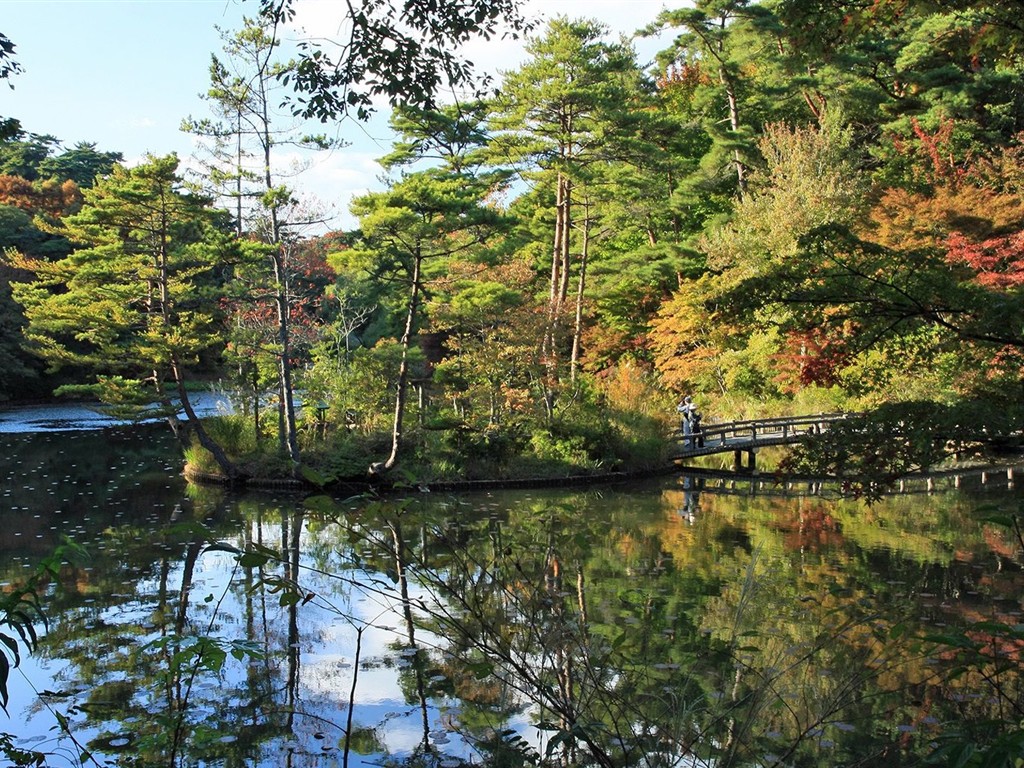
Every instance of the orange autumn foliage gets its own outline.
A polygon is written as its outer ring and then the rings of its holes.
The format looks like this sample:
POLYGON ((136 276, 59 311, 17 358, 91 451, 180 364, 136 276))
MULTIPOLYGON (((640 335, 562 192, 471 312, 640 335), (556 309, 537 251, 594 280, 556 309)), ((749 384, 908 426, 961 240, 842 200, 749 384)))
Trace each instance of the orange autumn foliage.
POLYGON ((872 227, 868 238, 887 247, 908 250, 943 247, 952 233, 959 233, 970 240, 980 241, 1024 229, 1024 200, 1019 196, 969 184, 952 186, 944 185, 936 187, 930 194, 891 188, 885 192, 871 214, 872 227))
POLYGON ((51 180, 31 182, 19 176, 0 175, 0 204, 16 207, 34 215, 39 214, 59 218, 76 212, 81 206, 83 198, 80 188, 74 181, 68 180, 61 182, 51 180))

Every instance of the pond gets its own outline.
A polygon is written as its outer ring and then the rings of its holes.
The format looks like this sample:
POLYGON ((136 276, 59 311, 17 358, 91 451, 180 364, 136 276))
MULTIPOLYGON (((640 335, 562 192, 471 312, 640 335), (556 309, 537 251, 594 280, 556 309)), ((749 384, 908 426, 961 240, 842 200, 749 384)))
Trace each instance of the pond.
POLYGON ((802 488, 692 477, 582 490, 548 490, 368 500, 260 494, 232 495, 183 483, 171 438, 158 426, 54 432, 4 430, 0 466, 0 587, 10 595, 67 539, 82 549, 43 588, 39 647, 10 675, 7 723, 0 726, 20 747, 47 753, 47 765, 357 766, 568 765, 918 765, 935 748, 955 749, 996 736, 992 723, 1012 722, 1024 701, 1017 669, 1022 588, 1020 543, 1008 529, 984 519, 1019 509, 1020 493, 1004 472, 885 499, 874 505, 835 498, 814 483, 802 488))

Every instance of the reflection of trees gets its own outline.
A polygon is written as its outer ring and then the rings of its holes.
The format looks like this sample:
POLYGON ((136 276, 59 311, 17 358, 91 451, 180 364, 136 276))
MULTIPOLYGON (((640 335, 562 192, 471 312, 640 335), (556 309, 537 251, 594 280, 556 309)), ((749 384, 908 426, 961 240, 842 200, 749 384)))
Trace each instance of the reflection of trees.
MULTIPOLYGON (((786 506, 748 499, 730 508, 706 492, 693 522, 679 519, 677 497, 654 509, 595 494, 521 497, 501 506, 392 502, 353 506, 227 501, 218 494, 197 496, 155 534, 140 526, 115 526, 91 573, 66 574, 71 597, 63 597, 46 653, 69 659, 79 693, 72 725, 96 726, 106 738, 128 734, 136 760, 162 765, 173 748, 168 734, 180 732, 185 759, 240 764, 294 736, 302 760, 333 743, 313 741, 311 724, 345 742, 345 751, 384 753, 389 720, 358 704, 364 678, 336 661, 334 690, 317 695, 323 661, 302 656, 300 645, 314 643, 325 610, 343 617, 361 638, 375 634, 394 640, 381 658, 362 659, 364 667, 394 668, 420 742, 411 752, 374 758, 390 766, 448 765, 464 752, 445 747, 444 729, 457 731, 485 763, 565 765, 773 765, 772 755, 792 766, 914 759, 933 737, 928 722, 1001 717, 1017 705, 1017 650, 1003 642, 1000 663, 944 678, 954 655, 930 659, 927 646, 908 642, 921 611, 934 621, 992 618, 981 606, 953 596, 992 585, 964 563, 942 569, 940 542, 953 539, 938 516, 922 515, 919 536, 898 542, 906 551, 857 548, 851 541, 871 535, 843 504, 831 509, 817 499, 786 506), (229 597, 236 609, 226 612, 202 587, 211 557, 230 567, 231 556, 204 549, 212 538, 234 537, 217 520, 243 512, 245 523, 236 544, 248 553, 270 553, 237 570, 229 597), (225 676, 195 663, 202 636, 259 646, 264 656, 245 655, 225 676), (102 611, 85 602, 92 589, 118 595, 102 611), (975 694, 1002 685, 1003 703, 975 694), (166 637, 141 654, 130 649, 166 637)), ((909 530, 910 515, 899 506, 892 521, 884 508, 864 512, 873 525, 909 530)), ((1016 584, 1015 552, 1006 551, 998 580, 1016 584)), ((978 553, 983 539, 974 522, 965 539, 978 553)), ((945 516, 966 528, 966 516, 956 509, 945 516)))
MULTIPOLYGON (((91 747, 100 753, 107 752, 116 764, 168 765, 214 758, 241 765, 242 756, 258 751, 260 743, 281 733, 280 705, 273 702, 272 666, 249 653, 258 628, 257 601, 245 600, 244 637, 224 637, 223 628, 232 621, 220 604, 225 595, 198 592, 197 571, 204 558, 225 557, 222 553, 204 554, 212 531, 176 509, 168 522, 154 528, 127 526, 107 531, 111 545, 96 554, 87 571, 89 591, 76 595, 70 590, 56 607, 42 650, 45 656, 66 659, 70 664, 64 674, 70 689, 48 700, 55 707, 68 705, 68 725, 73 732, 96 731, 91 747), (226 692, 216 684, 233 652, 248 663, 246 680, 241 688, 226 692), (120 596, 101 609, 91 596, 106 593, 120 596), (253 713, 250 702, 263 703, 263 713, 253 713)), ((212 524, 224 513, 222 498, 194 513, 212 524)), ((69 584, 87 583, 70 571, 63 576, 69 584)))
MULTIPOLYGON (((469 730, 488 721, 480 715, 490 712, 492 730, 510 713, 527 706, 533 710, 538 726, 548 732, 548 757, 565 763, 615 766, 652 753, 652 745, 666 734, 678 717, 665 694, 663 675, 651 674, 648 660, 630 659, 636 649, 631 642, 639 634, 647 645, 653 638, 646 627, 639 633, 613 633, 608 630, 617 623, 617 600, 606 593, 598 603, 596 628, 584 565, 590 557, 592 545, 606 546, 584 516, 569 508, 550 512, 529 509, 516 527, 506 526, 493 515, 472 529, 432 524, 408 572, 430 597, 419 600, 420 619, 433 636, 444 639, 438 657, 462 702, 464 735, 485 751, 511 753, 524 748, 509 731, 497 742, 483 729, 469 730), (478 720, 465 715, 475 707, 478 720)), ((656 599, 646 601, 649 610, 656 599)))
POLYGON ((646 523, 609 529, 608 518, 590 515, 585 497, 557 505, 535 504, 475 519, 434 517, 405 508, 384 527, 392 540, 363 529, 383 553, 407 553, 396 569, 396 599, 439 646, 409 669, 408 698, 424 702, 423 677, 445 679, 427 686, 435 696, 454 691, 462 701, 457 725, 490 761, 509 754, 536 761, 575 765, 676 764, 686 759, 723 766, 753 763, 811 765, 858 759, 890 760, 907 751, 926 751, 931 718, 953 714, 941 701, 939 669, 911 634, 916 611, 905 596, 935 588, 932 571, 901 560, 894 585, 868 571, 863 563, 825 546, 843 544, 840 527, 817 500, 761 528, 756 518, 742 536, 726 521, 708 513, 686 526, 690 550, 665 551, 667 528, 646 523), (546 732, 544 755, 534 754, 504 723, 517 711, 530 711, 535 726, 546 732), (424 593, 410 599, 409 582, 424 593))

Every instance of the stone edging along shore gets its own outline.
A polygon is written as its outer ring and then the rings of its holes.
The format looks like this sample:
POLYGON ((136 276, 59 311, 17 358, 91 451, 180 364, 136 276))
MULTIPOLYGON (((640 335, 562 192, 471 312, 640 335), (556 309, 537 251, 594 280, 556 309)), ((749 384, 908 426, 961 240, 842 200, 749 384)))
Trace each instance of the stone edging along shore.
MULTIPOLYGON (((392 493, 403 493, 412 491, 431 492, 465 492, 489 490, 504 490, 569 486, 576 487, 594 484, 607 484, 663 476, 679 470, 673 463, 663 466, 642 470, 613 472, 546 478, 517 478, 486 480, 441 481, 418 484, 414 486, 397 486, 386 482, 356 481, 337 482, 321 487, 300 478, 249 478, 239 485, 239 489, 268 490, 279 490, 297 492, 342 490, 347 493, 365 491, 392 493)), ((229 485, 229 479, 222 475, 197 471, 186 466, 182 474, 187 481, 202 485, 229 485)))

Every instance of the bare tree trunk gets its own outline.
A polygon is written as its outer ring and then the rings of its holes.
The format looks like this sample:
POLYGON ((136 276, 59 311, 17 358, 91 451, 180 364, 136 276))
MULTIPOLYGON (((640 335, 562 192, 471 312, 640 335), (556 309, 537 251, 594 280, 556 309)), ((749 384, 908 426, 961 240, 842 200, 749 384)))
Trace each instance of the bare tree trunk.
POLYGON ((555 208, 556 212, 555 229, 552 250, 551 275, 549 305, 552 309, 557 304, 558 292, 558 287, 561 281, 560 272, 563 259, 561 252, 563 245, 563 239, 562 232, 564 224, 563 211, 563 205, 565 188, 563 175, 559 172, 556 184, 556 197, 555 208))
POLYGON ((552 254, 551 281, 547 321, 542 348, 546 374, 542 383, 545 411, 549 420, 553 417, 559 376, 558 362, 559 354, 558 344, 561 322, 561 315, 568 290, 570 258, 569 246, 571 241, 571 182, 563 173, 559 172, 556 185, 556 213, 555 230, 552 254))
POLYGON ((565 177, 559 172, 556 183, 555 229, 552 247, 552 256, 547 324, 543 341, 542 353, 552 371, 556 365, 556 341, 558 322, 558 316, 560 312, 560 287, 563 281, 562 272, 565 261, 563 254, 565 243, 563 232, 567 225, 564 215, 564 202, 566 191, 565 177))
POLYGON ((210 453, 229 481, 232 485, 243 482, 245 477, 234 463, 229 459, 221 446, 209 436, 202 423, 196 414, 192 405, 182 377, 178 363, 175 359, 172 363, 172 368, 182 409, 185 413, 187 422, 200 445, 210 453))
POLYGON ((275 285, 275 302, 277 315, 279 354, 278 360, 283 427, 283 436, 287 453, 293 465, 293 469, 298 466, 300 459, 297 438, 297 424, 291 373, 291 335, 289 323, 289 300, 287 267, 284 252, 284 246, 279 240, 276 244, 277 249, 273 257, 275 285))
MULTIPOLYGON (((409 351, 416 320, 420 289, 421 253, 418 247, 414 259, 413 272, 406 323, 401 342, 402 352, 396 389, 395 407, 392 436, 392 447, 389 457, 380 468, 388 471, 396 465, 399 451, 403 444, 403 425, 409 373, 409 351)), ((376 471, 377 467, 371 467, 371 474, 376 471)))
POLYGON ((572 218, 571 213, 573 185, 569 178, 564 178, 564 190, 562 202, 563 210, 562 217, 563 221, 561 234, 563 241, 561 251, 562 261, 558 300, 558 306, 560 310, 567 298, 570 279, 572 218))
POLYGON ((591 221, 589 214, 590 204, 589 199, 584 205, 585 216, 583 222, 583 231, 575 310, 572 346, 570 362, 570 381, 575 382, 577 377, 581 350, 581 341, 583 318, 583 307, 586 283, 586 272, 588 263, 591 221))
MULTIPOLYGON (((729 114, 730 126, 733 133, 738 133, 740 126, 737 98, 734 83, 726 75, 723 68, 721 77, 722 82, 726 89, 729 108, 729 114)), ((745 165, 742 159, 739 149, 734 149, 733 154, 734 162, 737 178, 737 185, 741 195, 745 192, 745 165)))

